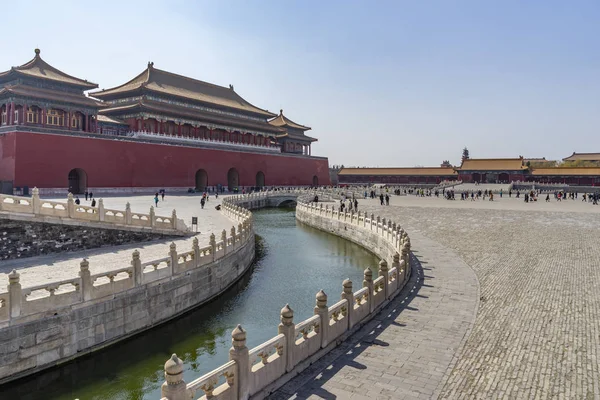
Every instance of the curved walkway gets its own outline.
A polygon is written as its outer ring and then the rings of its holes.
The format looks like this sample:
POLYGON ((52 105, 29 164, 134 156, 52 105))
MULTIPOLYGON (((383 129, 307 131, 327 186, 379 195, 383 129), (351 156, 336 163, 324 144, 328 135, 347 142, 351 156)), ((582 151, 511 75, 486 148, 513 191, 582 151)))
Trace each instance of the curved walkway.
MULTIPOLYGON (((129 266, 132 253, 135 249, 139 249, 142 262, 162 258, 168 256, 170 243, 174 242, 180 252, 192 250, 193 237, 187 237, 129 244, 120 246, 114 246, 20 259, 1 261, 0 266, 0 284, 7 284, 9 272, 16 268, 20 274, 20 282, 25 287, 40 285, 50 282, 77 277, 80 269, 79 264, 83 258, 88 258, 92 275, 129 266)), ((200 209, 200 195, 181 195, 173 196, 167 195, 164 202, 160 201, 156 211, 156 215, 170 216, 173 209, 177 210, 178 218, 183 219, 187 225, 191 227, 191 216, 197 216, 199 225, 197 235, 200 247, 208 246, 210 235, 213 232, 219 241, 220 233, 224 228, 229 232, 232 226, 237 224, 228 218, 221 212, 215 210, 215 206, 221 204, 222 196, 217 199, 211 197, 204 209, 200 209)), ((130 202, 132 211, 148 213, 154 197, 153 195, 138 196, 103 197, 105 208, 125 210, 126 203, 130 202)), ((56 201, 65 201, 65 199, 52 199, 56 201)), ((82 204, 90 204, 82 199, 82 204)))
POLYGON ((317 398, 332 399, 421 399, 434 397, 440 390, 447 375, 454 363, 454 356, 466 338, 474 320, 478 302, 478 284, 475 274, 456 254, 422 235, 409 230, 413 252, 413 275, 401 294, 386 307, 382 312, 349 339, 270 396, 272 400, 317 398))

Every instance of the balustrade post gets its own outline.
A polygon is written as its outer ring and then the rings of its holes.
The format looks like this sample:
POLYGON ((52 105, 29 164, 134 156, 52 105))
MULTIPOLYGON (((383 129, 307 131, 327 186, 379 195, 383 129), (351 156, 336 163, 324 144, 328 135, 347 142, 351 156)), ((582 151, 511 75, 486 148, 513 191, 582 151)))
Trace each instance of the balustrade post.
POLYGON ((194 261, 195 267, 198 267, 200 263, 200 255, 199 242, 197 237, 194 237, 193 242, 192 249, 194 253, 194 261))
POLYGON ((211 251, 213 262, 216 258, 216 254, 215 256, 216 250, 216 238, 214 234, 215 233, 211 233, 209 241, 209 245, 211 246, 211 251))
POLYGON ((161 397, 170 400, 189 400, 189 395, 186 384, 183 378, 183 374, 184 366, 182 360, 179 359, 175 353, 174 353, 164 366, 164 371, 165 381, 161 387, 161 397))
POLYGON ((132 259, 131 264, 133 268, 134 287, 135 286, 139 286, 143 284, 143 269, 141 264, 140 254, 138 250, 135 250, 132 254, 132 259))
POLYGON ((72 193, 68 193, 67 205, 68 217, 70 218, 74 218, 75 214, 75 205, 73 195, 72 193))
POLYGON ((177 214, 175 209, 173 209, 172 214, 171 223, 172 221, 172 228, 173 230, 177 230, 177 214))
POLYGON ((341 299, 345 299, 347 302, 347 315, 348 325, 347 329, 349 330, 353 328, 357 321, 355 321, 354 308, 354 303, 353 284, 351 280, 348 278, 343 281, 343 290, 341 295, 341 299))
POLYGON ((227 234, 225 229, 224 228, 221 234, 221 239, 223 243, 223 255, 225 256, 227 253, 227 234))
POLYGON ((401 249, 401 262, 404 262, 405 272, 405 280, 407 280, 410 274, 410 265, 408 261, 409 257, 409 255, 408 248, 404 244, 401 249))
POLYGON ((91 280, 91 274, 89 268, 89 264, 88 260, 84 258, 80 264, 80 269, 79 274, 81 281, 81 290, 82 298, 83 302, 92 300, 92 287, 93 283, 91 280))
POLYGON ((247 400, 249 397, 250 381, 249 383, 250 367, 249 350, 246 345, 246 332, 239 324, 232 332, 232 346, 229 352, 229 359, 236 362, 237 370, 237 385, 238 391, 236 399, 243 400, 247 400))
POLYGON ((373 276, 372 272, 370 268, 366 268, 364 272, 363 288, 367 286, 368 290, 369 312, 372 313, 374 309, 374 304, 373 297, 374 293, 373 288, 373 276))
POLYGON ((232 226, 230 232, 232 240, 232 249, 233 251, 236 247, 236 233, 235 226, 232 226))
MULTIPOLYGON (((401 280, 400 278, 401 274, 402 274, 400 262, 400 256, 398 252, 397 252, 393 255, 393 259, 392 268, 396 268, 396 272, 397 290, 401 289, 400 288, 400 284, 399 282, 403 281, 403 276, 401 280)), ((392 295, 391 293, 390 296, 392 295)))
POLYGON ((383 295, 384 299, 387 299, 389 294, 388 292, 388 288, 389 274, 388 264, 386 260, 382 259, 379 263, 379 276, 383 276, 384 277, 383 284, 383 295))
POLYGON ((386 222, 386 218, 382 218, 381 223, 381 228, 380 235, 383 237, 385 237, 385 233, 387 224, 386 222))
POLYGON ((131 207, 129 202, 127 202, 126 205, 125 215, 126 225, 131 225, 132 223, 132 218, 131 207))
MULTIPOLYGON (((35 186, 32 190, 32 210, 35 215, 40 214, 41 210, 41 202, 39 194, 39 189, 35 186)), ((1 205, 0 208, 1 210, 1 205)))
POLYGON ((104 222, 105 220, 105 210, 102 197, 98 201, 98 210, 99 220, 100 222, 104 222))
POLYGON ((9 281, 8 289, 9 293, 10 319, 21 316, 22 294, 22 290, 20 282, 20 275, 13 269, 11 273, 8 275, 9 281))
POLYGON ((329 314, 327 303, 327 297, 326 293, 321 289, 316 295, 316 305, 314 309, 314 314, 320 316, 319 328, 321 336, 321 347, 324 348, 328 345, 329 316, 329 314))
POLYGON ((373 231, 373 225, 375 221, 374 220, 374 215, 372 212, 370 215, 370 221, 371 231, 373 231))
POLYGON ((248 233, 243 230, 243 227, 241 223, 239 223, 238 226, 238 233, 242 234, 241 235, 241 240, 244 241, 246 237, 246 233, 248 233))
POLYGON ((154 211, 154 206, 150 206, 149 217, 149 218, 150 227, 155 227, 156 220, 155 209, 154 211))
POLYGON ((293 350, 294 350, 296 337, 295 332, 295 325, 293 322, 293 311, 288 303, 283 309, 282 307, 280 314, 280 318, 281 322, 278 327, 278 333, 284 335, 286 340, 286 348, 285 352, 286 356, 286 372, 290 372, 294 367, 293 350))
POLYGON ((170 257, 169 267, 170 271, 169 276, 170 276, 174 275, 177 269, 178 261, 178 256, 176 248, 176 245, 173 241, 170 245, 169 257, 170 257))

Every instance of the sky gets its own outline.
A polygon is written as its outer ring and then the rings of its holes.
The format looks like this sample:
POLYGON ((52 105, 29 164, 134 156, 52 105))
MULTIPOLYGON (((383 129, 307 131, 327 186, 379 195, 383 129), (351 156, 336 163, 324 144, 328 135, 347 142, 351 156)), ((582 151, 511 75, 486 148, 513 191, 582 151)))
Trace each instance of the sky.
POLYGON ((123 84, 145 69, 150 60, 158 68, 224 86, 233 84, 237 93, 254 105, 277 113, 282 108, 287 117, 298 123, 312 127, 308 134, 318 139, 311 154, 329 157, 329 163, 350 166, 438 166, 444 159, 458 165, 465 145, 473 158, 506 157, 543 157, 560 160, 574 152, 600 152, 600 1, 398 1, 270 1, 182 1, 35 1, 11 3, 10 18, 3 18, 5 38, 0 59, 0 71, 29 62, 38 46, 45 61, 69 74, 98 83, 102 89, 123 84))

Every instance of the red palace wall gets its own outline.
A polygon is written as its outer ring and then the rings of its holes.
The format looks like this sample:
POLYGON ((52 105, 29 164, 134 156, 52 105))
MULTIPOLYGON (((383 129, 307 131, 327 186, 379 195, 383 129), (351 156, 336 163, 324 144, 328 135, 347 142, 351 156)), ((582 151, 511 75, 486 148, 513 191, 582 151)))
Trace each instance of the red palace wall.
POLYGON ((15 133, 8 133, 8 134, 1 136, 0 145, 0 181, 11 181, 14 179, 15 169, 15 156, 16 152, 15 133))
POLYGON ((62 135, 17 132, 0 136, 2 179, 13 180, 15 186, 24 186, 44 188, 68 188, 68 172, 75 168, 83 169, 87 174, 87 186, 92 188, 109 187, 195 187, 195 174, 201 168, 207 172, 209 186, 220 184, 227 186, 229 168, 236 168, 239 174, 239 186, 256 186, 256 173, 262 171, 265 176, 265 185, 313 185, 313 176, 317 176, 319 185, 329 185, 328 160, 324 158, 316 158, 270 155, 131 142, 111 139, 87 138, 62 135))

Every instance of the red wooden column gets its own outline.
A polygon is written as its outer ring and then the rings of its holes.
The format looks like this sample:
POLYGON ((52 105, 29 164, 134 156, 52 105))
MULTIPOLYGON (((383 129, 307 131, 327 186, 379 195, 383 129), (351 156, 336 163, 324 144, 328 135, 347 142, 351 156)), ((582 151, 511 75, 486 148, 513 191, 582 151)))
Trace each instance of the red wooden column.
POLYGON ((12 102, 8 104, 8 107, 9 111, 7 111, 7 123, 8 125, 12 125, 13 124, 14 114, 14 102, 12 102))
POLYGON ((70 130, 71 128, 71 113, 70 111, 66 113, 66 120, 67 126, 67 130, 70 130))
POLYGON ((42 118, 42 126, 46 126, 46 108, 42 108, 41 110, 42 118))

